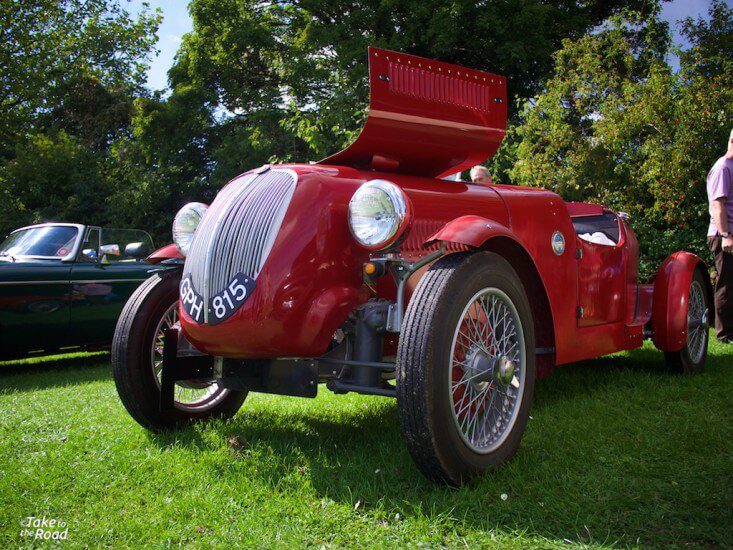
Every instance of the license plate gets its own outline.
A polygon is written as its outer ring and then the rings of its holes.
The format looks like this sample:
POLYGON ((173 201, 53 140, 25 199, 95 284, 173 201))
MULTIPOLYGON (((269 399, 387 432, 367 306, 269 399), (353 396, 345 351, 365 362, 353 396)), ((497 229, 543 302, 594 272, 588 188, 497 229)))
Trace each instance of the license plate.
MULTIPOLYGON (((215 325, 227 319, 238 310, 254 289, 255 280, 239 272, 222 291, 212 296, 208 308, 208 325, 215 325)), ((180 297, 183 308, 193 320, 200 324, 206 321, 204 313, 205 304, 203 298, 195 289, 190 279, 190 275, 186 274, 182 280, 180 287, 180 297)))

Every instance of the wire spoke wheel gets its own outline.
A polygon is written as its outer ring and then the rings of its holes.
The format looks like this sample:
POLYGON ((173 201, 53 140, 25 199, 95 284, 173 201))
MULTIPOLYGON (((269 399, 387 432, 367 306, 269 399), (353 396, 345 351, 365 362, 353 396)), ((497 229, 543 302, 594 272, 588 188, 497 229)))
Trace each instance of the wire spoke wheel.
POLYGON ((500 446, 514 424, 521 401, 524 385, 526 366, 524 335, 520 318, 512 301, 504 292, 496 288, 485 288, 476 293, 468 302, 456 327, 453 339, 449 371, 450 403, 456 428, 466 445, 477 453, 488 453, 500 446))
MULTIPOLYGON (((227 390, 219 387, 214 381, 206 381, 189 380, 176 382, 174 390, 174 407, 184 410, 206 410, 216 405, 226 396, 227 390)), ((170 328, 179 328, 178 313, 178 302, 170 306, 161 318, 157 325, 151 351, 151 363, 156 383, 160 390, 163 361, 163 348, 166 330, 170 328)))
POLYGON ((687 340, 687 346, 690 357, 693 362, 697 363, 701 361, 706 351, 706 341, 708 337, 708 310, 705 298, 705 294, 701 284, 697 280, 693 280, 690 288, 690 292, 687 323, 688 323, 687 340))
POLYGON ((708 292, 708 283, 702 271, 696 269, 690 284, 686 323, 686 341, 681 349, 674 351, 665 351, 665 361, 668 369, 673 372, 686 373, 694 373, 701 372, 704 368, 706 360, 710 334, 709 328, 711 296, 708 292))
POLYGON ((409 302, 399 342, 396 365, 398 416, 403 437, 409 452, 418 467, 428 478, 458 486, 490 468, 506 463, 517 451, 529 418, 536 371, 534 325, 531 308, 525 289, 516 272, 506 259, 492 252, 453 253, 437 261, 423 276, 409 302))
POLYGON ((213 418, 229 418, 237 412, 247 397, 247 392, 222 388, 213 380, 191 380, 177 381, 174 387, 174 407, 161 409, 161 378, 163 362, 164 332, 169 328, 179 328, 178 309, 180 277, 180 270, 153 275, 134 292, 123 309, 116 328, 111 351, 112 370, 117 390, 123 405, 134 419, 145 428, 156 431, 171 429, 196 421, 203 421, 213 418))

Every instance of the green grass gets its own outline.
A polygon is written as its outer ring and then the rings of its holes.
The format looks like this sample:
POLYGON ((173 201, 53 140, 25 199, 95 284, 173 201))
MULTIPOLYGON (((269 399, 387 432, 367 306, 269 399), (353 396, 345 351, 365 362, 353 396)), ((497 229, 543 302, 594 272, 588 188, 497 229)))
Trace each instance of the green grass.
POLYGON ((105 354, 83 355, 0 364, 0 548, 38 545, 20 534, 22 520, 29 515, 60 519, 69 525, 67 545, 80 546, 337 546, 478 546, 553 547, 569 544, 596 546, 730 546, 733 542, 733 348, 713 344, 706 373, 696 376, 674 376, 661 371, 662 354, 649 348, 557 369, 549 379, 538 383, 531 419, 520 450, 511 463, 458 490, 430 484, 415 470, 398 433, 395 401, 373 397, 333 395, 323 388, 317 400, 251 395, 238 415, 229 422, 198 426, 165 435, 151 435, 132 421, 118 400, 105 354), (228 442, 235 435, 247 441, 241 448, 228 442))

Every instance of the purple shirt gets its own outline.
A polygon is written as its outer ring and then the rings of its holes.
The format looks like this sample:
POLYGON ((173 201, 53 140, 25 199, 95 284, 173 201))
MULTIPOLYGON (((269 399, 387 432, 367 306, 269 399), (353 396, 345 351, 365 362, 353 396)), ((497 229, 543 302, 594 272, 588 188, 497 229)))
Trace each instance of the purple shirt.
POLYGON ((729 225, 728 230, 733 232, 733 159, 729 159, 724 156, 717 160, 707 175, 707 186, 708 200, 710 205, 711 219, 708 231, 708 236, 715 236, 720 232, 712 218, 712 202, 718 199, 725 198, 725 203, 729 225))

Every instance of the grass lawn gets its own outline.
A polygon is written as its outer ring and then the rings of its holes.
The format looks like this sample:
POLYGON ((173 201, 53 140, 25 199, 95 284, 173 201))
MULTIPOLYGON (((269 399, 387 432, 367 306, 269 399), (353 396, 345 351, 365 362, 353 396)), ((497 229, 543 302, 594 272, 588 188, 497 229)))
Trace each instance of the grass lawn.
POLYGON ((538 383, 531 420, 518 455, 510 463, 460 490, 429 484, 412 465, 397 427, 395 401, 384 398, 334 395, 323 388, 316 401, 252 394, 233 421, 194 427, 165 435, 150 435, 130 418, 118 400, 105 353, 0 364, 0 548, 39 545, 19 535, 26 516, 54 518, 68 523, 68 545, 79 546, 327 546, 480 546, 553 547, 571 544, 595 546, 733 546, 733 348, 713 344, 706 373, 696 376, 676 376, 662 372, 662 354, 649 348, 557 369, 549 379, 538 383))

